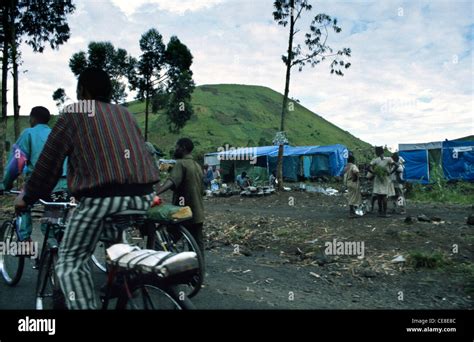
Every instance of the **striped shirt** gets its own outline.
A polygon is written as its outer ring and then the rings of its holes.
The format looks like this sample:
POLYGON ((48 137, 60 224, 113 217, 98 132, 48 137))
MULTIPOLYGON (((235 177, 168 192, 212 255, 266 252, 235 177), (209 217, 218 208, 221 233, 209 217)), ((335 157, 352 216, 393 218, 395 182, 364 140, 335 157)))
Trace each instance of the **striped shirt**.
POLYGON ((62 163, 68 156, 68 169, 67 174, 69 191, 76 197, 102 197, 143 195, 153 191, 152 184, 159 182, 159 173, 150 154, 147 150, 140 130, 134 117, 125 107, 93 100, 94 104, 94 114, 82 113, 70 113, 62 114, 53 128, 44 147, 43 151, 28 182, 25 187, 24 201, 31 204, 51 192, 62 172, 62 163))

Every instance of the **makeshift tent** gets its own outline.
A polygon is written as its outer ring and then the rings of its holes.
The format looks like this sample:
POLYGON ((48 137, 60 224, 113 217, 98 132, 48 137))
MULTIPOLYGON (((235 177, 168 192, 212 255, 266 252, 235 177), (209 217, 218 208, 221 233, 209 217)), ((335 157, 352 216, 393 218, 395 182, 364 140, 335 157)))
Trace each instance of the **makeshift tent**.
MULTIPOLYGON (((338 176, 342 175, 345 164, 346 165, 348 154, 348 149, 343 145, 337 144, 329 146, 306 146, 294 147, 287 145, 284 146, 283 155, 283 175, 284 179, 292 181, 297 181, 299 176, 309 178, 323 175, 332 176, 338 176)), ((220 162, 220 167, 223 171, 224 181, 228 182, 233 180, 239 174, 244 170, 253 180, 267 181, 269 174, 277 169, 278 146, 265 146, 263 147, 257 147, 234 149, 206 154, 205 158, 217 157, 220 162)))
POLYGON ((426 184, 433 180, 434 175, 444 176, 447 180, 457 180, 474 181, 474 141, 446 141, 442 142, 437 142, 414 144, 399 144, 399 154, 405 161, 405 169, 404 176, 407 181, 426 184))
POLYGON ((445 177, 449 180, 455 180, 474 181, 474 141, 445 141, 442 145, 442 164, 445 177))
POLYGON ((430 143, 399 144, 399 154, 405 161, 404 179, 409 182, 425 184, 429 183, 434 174, 441 174, 442 171, 441 166, 441 156, 442 142, 428 142, 430 143))
MULTIPOLYGON (((348 150, 344 145, 337 144, 328 146, 299 146, 297 147, 285 146, 284 155, 283 175, 290 180, 296 181, 299 175, 309 178, 323 176, 342 176, 344 168, 347 162, 348 150), (285 165, 287 170, 285 175, 285 165), (302 163, 299 161, 302 157, 302 163)), ((273 164, 272 160, 277 158, 278 151, 270 153, 270 171, 277 170, 273 166, 276 161, 273 164)))

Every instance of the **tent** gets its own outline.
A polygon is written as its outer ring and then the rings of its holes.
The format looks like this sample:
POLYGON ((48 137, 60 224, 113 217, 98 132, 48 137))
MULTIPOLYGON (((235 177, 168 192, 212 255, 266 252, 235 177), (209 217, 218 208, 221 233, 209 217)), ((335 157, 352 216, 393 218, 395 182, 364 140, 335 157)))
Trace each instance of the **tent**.
POLYGON ((437 142, 410 144, 399 144, 399 154, 405 161, 405 171, 404 176, 407 181, 426 184, 433 180, 433 176, 443 176, 449 180, 459 180, 474 181, 474 141, 446 141, 442 142, 437 142))
MULTIPOLYGON (((284 155, 284 177, 294 181, 298 180, 298 176, 306 178, 310 178, 322 176, 342 176, 344 168, 347 162, 348 150, 344 145, 337 144, 328 146, 299 146, 297 147, 285 146, 284 155)), ((270 172, 277 169, 273 166, 276 162, 278 151, 270 153, 270 172)))
MULTIPOLYGON (((333 176, 338 176, 342 175, 345 164, 346 165, 348 154, 348 149, 343 145, 338 144, 329 146, 300 146, 296 147, 285 145, 283 152, 283 176, 285 180, 296 181, 302 177, 306 178, 317 177, 322 175, 333 176)), ((220 162, 220 166, 225 181, 232 181, 239 174, 244 171, 253 179, 267 181, 269 174, 277 169, 278 146, 264 146, 262 147, 256 147, 233 149, 229 149, 225 151, 209 153, 205 155, 205 159, 210 160, 217 157, 220 162)))
POLYGON ((428 143, 399 144, 399 154, 405 161, 404 179, 409 182, 425 184, 429 183, 431 178, 437 173, 441 173, 441 156, 442 142, 430 142, 428 143))
POLYGON ((474 141, 445 141, 442 145, 442 166, 445 177, 449 180, 461 180, 473 182, 474 180, 474 141))

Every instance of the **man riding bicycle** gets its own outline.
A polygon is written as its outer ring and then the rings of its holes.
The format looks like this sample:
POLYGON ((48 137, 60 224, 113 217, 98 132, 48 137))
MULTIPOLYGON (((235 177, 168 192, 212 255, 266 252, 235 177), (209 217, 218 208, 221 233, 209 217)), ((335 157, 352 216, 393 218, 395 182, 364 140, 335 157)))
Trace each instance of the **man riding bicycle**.
POLYGON ((71 193, 78 201, 78 206, 68 222, 59 251, 59 256, 56 272, 69 309, 98 309, 98 303, 94 289, 89 260, 104 229, 103 218, 125 210, 148 210, 153 198, 153 185, 159 181, 159 172, 146 148, 141 132, 133 115, 124 107, 110 103, 112 87, 108 74, 100 69, 89 68, 82 72, 78 79, 77 94, 79 102, 70 106, 66 113, 60 116, 47 141, 33 173, 26 185, 24 194, 17 197, 15 204, 17 210, 22 210, 50 192, 61 175, 63 161, 68 157, 68 187, 71 193))
MULTIPOLYGON (((31 127, 24 130, 12 148, 6 167, 3 179, 3 189, 7 191, 12 189, 14 181, 23 173, 25 175, 26 181, 30 177, 34 169, 48 137, 52 129, 48 125, 50 118, 50 113, 47 108, 40 106, 32 108, 29 121, 31 127)), ((17 231, 17 234, 20 241, 26 241, 31 240, 32 228, 31 211, 27 210, 21 214, 21 224, 17 231)), ((66 172, 66 164, 64 162, 59 179, 53 191, 54 192, 67 191, 66 172)), ((46 225, 42 224, 41 229, 44 234, 46 225)))

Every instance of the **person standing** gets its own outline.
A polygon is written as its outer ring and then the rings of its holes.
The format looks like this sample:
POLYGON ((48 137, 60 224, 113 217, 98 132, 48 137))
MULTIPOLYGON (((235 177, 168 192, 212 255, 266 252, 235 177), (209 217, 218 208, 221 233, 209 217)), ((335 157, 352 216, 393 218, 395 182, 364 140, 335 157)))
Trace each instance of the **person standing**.
POLYGON ((371 172, 374 176, 373 187, 373 194, 376 195, 378 204, 378 213, 379 217, 388 217, 387 212, 387 207, 388 197, 394 194, 393 184, 390 179, 390 170, 393 160, 389 157, 384 157, 384 151, 383 147, 375 147, 376 158, 373 159, 370 164, 371 172))
POLYGON ((355 212, 356 207, 362 203, 362 197, 360 187, 359 174, 359 170, 355 163, 355 158, 352 154, 348 158, 348 162, 344 170, 344 183, 347 187, 348 191, 349 215, 349 218, 356 218, 357 216, 355 212))
POLYGON ((214 176, 212 168, 208 166, 206 170, 206 174, 205 176, 207 181, 205 182, 208 184, 208 188, 210 188, 212 184, 213 179, 214 181, 214 176))
POLYGON ((392 196, 393 210, 396 214, 398 207, 401 211, 400 214, 406 214, 405 206, 404 185, 403 175, 404 169, 403 158, 400 157, 398 153, 392 153, 392 159, 395 163, 392 165, 391 178, 395 192, 395 196, 392 196))

